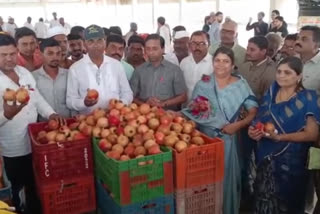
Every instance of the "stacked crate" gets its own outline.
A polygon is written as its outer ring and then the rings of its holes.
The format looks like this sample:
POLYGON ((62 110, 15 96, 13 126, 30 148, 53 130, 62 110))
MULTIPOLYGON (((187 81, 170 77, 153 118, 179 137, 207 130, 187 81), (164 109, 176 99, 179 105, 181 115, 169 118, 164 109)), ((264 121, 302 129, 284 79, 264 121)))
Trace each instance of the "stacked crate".
POLYGON ((200 214, 213 213, 218 214, 222 213, 223 184, 224 166, 224 152, 223 141, 217 137, 212 139, 204 135, 203 136, 206 144, 196 147, 187 149, 180 153, 173 151, 174 169, 175 202, 177 214, 200 214))
MULTIPOLYGON (((36 123, 29 125, 29 135, 31 140, 32 148, 33 166, 37 190, 42 207, 43 214, 79 214, 94 211, 96 207, 94 178, 93 169, 93 162, 91 141, 90 137, 75 141, 61 142, 53 144, 40 144, 36 139, 37 134, 41 131, 46 129, 47 123, 36 123)), ((68 124, 75 122, 72 120, 68 120, 68 124)))
POLYGON ((173 191, 173 174, 172 151, 166 148, 162 148, 162 153, 129 160, 127 161, 117 161, 106 156, 100 149, 96 138, 93 143, 95 166, 95 172, 97 183, 98 206, 102 214, 122 214, 137 213, 141 214, 148 213, 174 214, 173 191))

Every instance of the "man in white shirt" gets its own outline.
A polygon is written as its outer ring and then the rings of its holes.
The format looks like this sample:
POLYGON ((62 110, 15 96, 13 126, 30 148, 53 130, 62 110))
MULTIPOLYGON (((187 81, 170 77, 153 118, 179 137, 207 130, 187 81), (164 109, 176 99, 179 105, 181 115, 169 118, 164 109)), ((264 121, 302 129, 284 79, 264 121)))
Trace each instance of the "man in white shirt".
POLYGON ((34 28, 36 33, 37 38, 39 39, 43 39, 47 38, 47 27, 45 23, 44 22, 43 18, 41 18, 40 17, 39 22, 36 23, 34 28))
POLYGON ((165 53, 169 53, 171 50, 171 39, 170 30, 169 26, 165 23, 165 18, 163 17, 159 17, 157 21, 158 23, 158 31, 159 35, 163 37, 165 41, 165 53))
POLYGON ((71 66, 68 73, 67 96, 67 106, 71 109, 86 114, 98 108, 107 108, 109 103, 110 99, 118 99, 126 104, 130 104, 133 99, 133 94, 127 79, 123 67, 119 61, 104 55, 106 44, 104 32, 102 28, 96 25, 91 25, 85 29, 84 35, 85 41, 85 46, 88 54, 71 66), (94 89, 98 91, 99 95, 98 100, 90 100, 87 96, 87 89, 94 89))
POLYGON ((3 31, 7 32, 8 33, 13 37, 15 36, 15 32, 18 27, 17 26, 14 22, 14 18, 10 17, 8 19, 8 23, 5 23, 3 27, 3 31))
POLYGON ((164 55, 164 58, 169 61, 179 66, 181 61, 186 57, 189 55, 188 43, 189 41, 189 33, 184 30, 182 31, 176 31, 173 37, 173 44, 174 52, 171 52, 164 55))
POLYGON ((12 189, 13 203, 19 213, 26 210, 26 213, 40 213, 40 207, 38 201, 34 183, 30 139, 28 135, 28 124, 36 122, 39 114, 45 118, 50 119, 56 119, 59 117, 41 95, 36 87, 35 81, 30 72, 24 68, 16 65, 17 55, 17 50, 15 41, 10 35, 0 35, 0 97, 0 152, 3 157, 6 173, 12 185, 12 189), (19 105, 15 102, 10 106, 2 97, 7 88, 14 90, 18 90, 21 86, 27 89, 30 97, 28 103, 19 105), (19 194, 23 187, 25 189, 27 206, 25 210, 21 205, 19 194))
POLYGON ((70 24, 69 24, 65 22, 63 17, 62 17, 58 19, 60 20, 59 21, 60 25, 64 28, 64 32, 67 36, 70 32, 71 30, 71 28, 70 24))
POLYGON ((208 52, 209 44, 209 35, 202 31, 195 31, 191 36, 189 44, 189 48, 192 54, 183 59, 180 65, 180 67, 183 72, 186 83, 188 90, 188 102, 192 97, 192 93, 194 88, 196 84, 201 78, 204 74, 207 75, 211 74, 213 72, 212 57, 208 52))
POLYGON ((53 18, 50 22, 49 28, 54 28, 52 27, 59 26, 60 25, 59 21, 57 17, 57 13, 55 12, 52 13, 53 17, 53 18))
POLYGON ((32 22, 32 18, 31 17, 27 17, 27 22, 24 23, 24 27, 26 27, 34 31, 34 28, 31 22, 32 22))

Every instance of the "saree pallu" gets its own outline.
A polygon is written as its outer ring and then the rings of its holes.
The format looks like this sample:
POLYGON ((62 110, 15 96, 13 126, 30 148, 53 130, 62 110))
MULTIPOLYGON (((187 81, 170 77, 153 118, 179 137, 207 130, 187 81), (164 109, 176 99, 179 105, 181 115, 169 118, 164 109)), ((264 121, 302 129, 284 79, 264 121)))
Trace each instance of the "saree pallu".
MULTIPOLYGON (((254 186, 255 188, 255 214, 303 214, 306 192, 307 181, 309 176, 306 166, 308 151, 313 142, 302 142, 276 142, 267 138, 262 138, 258 143, 256 154, 257 175, 254 186)), ((306 124, 306 120, 308 116, 313 116, 319 124, 320 113, 319 108, 320 103, 315 92, 308 90, 303 90, 298 93, 288 101, 279 103, 275 103, 275 98, 279 88, 278 84, 274 83, 264 97, 255 120, 264 123, 269 122, 273 123, 280 134, 291 133, 302 131, 306 124)))
POLYGON ((242 107, 249 109, 253 107, 257 107, 257 103, 250 88, 245 80, 240 77, 238 81, 233 83, 222 89, 217 88, 214 76, 210 75, 209 81, 199 81, 194 89, 192 99, 194 99, 200 96, 206 97, 209 101, 211 106, 211 111, 208 118, 200 118, 192 113, 190 109, 186 108, 182 110, 182 113, 189 118, 197 123, 197 126, 200 131, 211 137, 221 137, 224 141, 224 159, 225 163, 224 170, 225 174, 224 177, 223 200, 223 214, 235 214, 239 213, 241 182, 241 177, 238 154, 237 153, 237 135, 228 135, 221 133, 221 129, 226 125, 235 122, 238 118, 240 111, 242 107))

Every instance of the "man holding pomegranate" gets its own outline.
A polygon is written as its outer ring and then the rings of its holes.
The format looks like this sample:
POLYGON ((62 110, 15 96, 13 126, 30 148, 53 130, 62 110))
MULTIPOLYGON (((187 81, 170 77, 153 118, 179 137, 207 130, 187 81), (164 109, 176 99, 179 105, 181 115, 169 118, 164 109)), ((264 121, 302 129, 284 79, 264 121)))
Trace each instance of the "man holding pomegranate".
POLYGON ((88 54, 86 55, 80 60, 71 66, 68 74, 67 95, 67 106, 71 109, 86 114, 98 108, 107 108, 111 99, 116 99, 120 100, 125 104, 131 104, 133 97, 132 92, 122 65, 119 61, 105 55, 104 52, 106 48, 106 44, 104 32, 102 28, 96 25, 91 25, 85 29, 84 35, 85 41, 85 46, 88 54))
POLYGON ((11 36, 2 34, 0 38, 0 96, 4 98, 0 98, 0 150, 4 160, 5 170, 8 177, 12 185, 12 189, 13 203, 18 212, 25 211, 33 214, 40 213, 39 204, 35 190, 32 164, 31 147, 27 131, 28 125, 37 121, 38 114, 46 118, 57 120, 58 116, 50 106, 43 98, 36 87, 35 81, 30 72, 24 68, 17 65, 17 50, 15 41, 11 36), (25 189, 27 205, 25 209, 21 204, 19 193, 23 188, 25 189))
POLYGON ((181 69, 176 65, 164 59, 163 60, 164 48, 164 39, 160 36, 156 34, 151 34, 146 38, 145 45, 145 50, 149 61, 145 63, 136 69, 130 81, 131 87, 134 94, 134 102, 138 104, 145 102, 152 106, 162 107, 163 108, 173 110, 179 110, 181 105, 187 100, 187 90, 184 78, 181 69))

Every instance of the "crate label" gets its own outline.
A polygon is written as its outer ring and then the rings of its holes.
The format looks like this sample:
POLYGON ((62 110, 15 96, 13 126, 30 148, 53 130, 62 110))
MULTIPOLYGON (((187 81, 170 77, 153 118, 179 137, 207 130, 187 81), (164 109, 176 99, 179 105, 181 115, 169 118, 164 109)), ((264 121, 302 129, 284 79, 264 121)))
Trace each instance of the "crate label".
POLYGON ((89 164, 88 161, 89 163, 88 156, 88 152, 87 148, 84 148, 84 154, 85 164, 85 168, 88 169, 89 168, 89 164))
POLYGON ((48 168, 48 164, 47 155, 44 155, 44 164, 45 172, 45 176, 48 177, 50 176, 50 173, 48 168))

